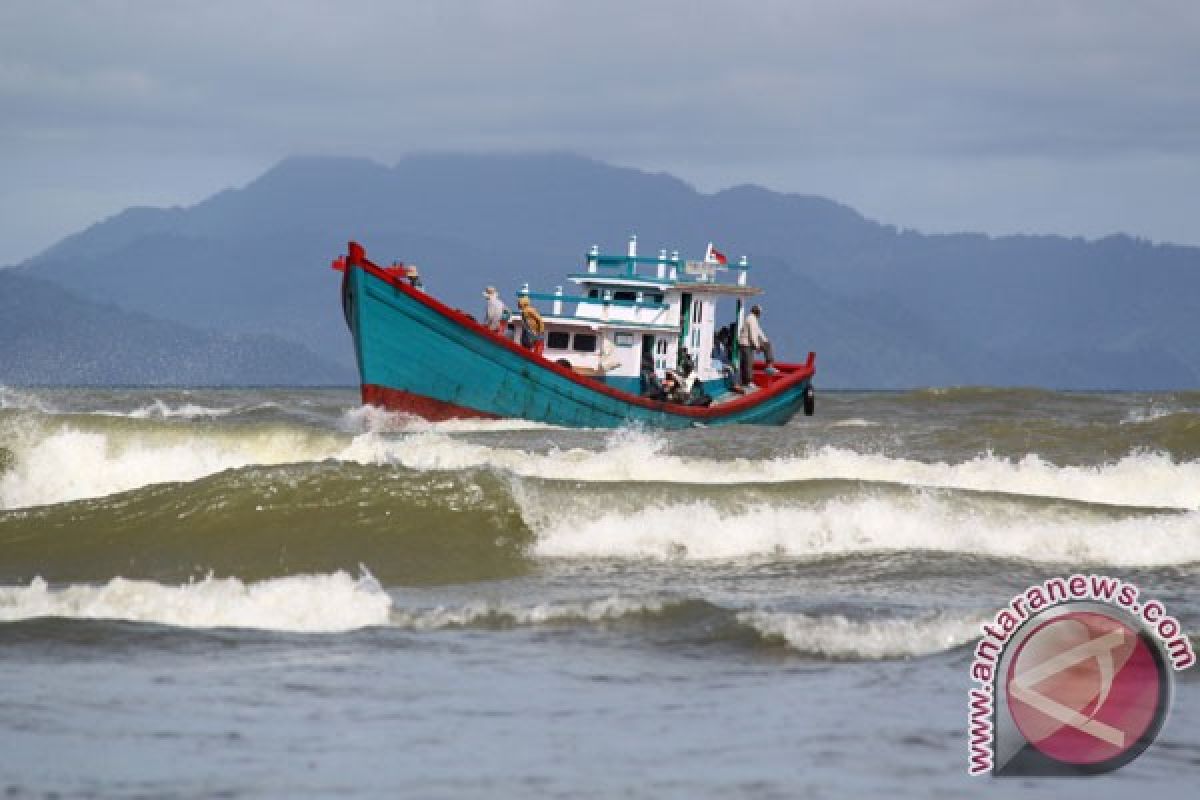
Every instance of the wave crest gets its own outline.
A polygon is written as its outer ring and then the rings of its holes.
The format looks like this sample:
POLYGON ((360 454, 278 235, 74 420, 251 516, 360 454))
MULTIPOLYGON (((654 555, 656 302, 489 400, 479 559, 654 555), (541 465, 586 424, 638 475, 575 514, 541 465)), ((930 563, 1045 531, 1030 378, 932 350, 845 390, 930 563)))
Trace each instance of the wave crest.
POLYGON ((392 600, 365 569, 357 579, 342 571, 331 574, 290 576, 246 584, 235 578, 211 578, 178 586, 167 586, 155 582, 115 578, 102 586, 75 585, 59 589, 51 588, 39 577, 25 587, 0 587, 0 620, 8 622, 43 617, 123 620, 192 628, 245 628, 310 633, 334 633, 387 624, 392 600))
POLYGON ((979 626, 984 620, 980 617, 941 614, 915 619, 893 618, 866 620, 853 620, 840 615, 816 615, 794 612, 748 611, 738 614, 739 621, 753 628, 766 639, 778 639, 797 652, 835 660, 881 660, 923 656, 950 650, 968 643, 979 637, 979 626))
POLYGON ((1050 508, 988 497, 968 498, 929 492, 907 493, 869 493, 820 501, 811 506, 762 504, 726 511, 707 501, 667 504, 635 510, 573 515, 550 514, 544 509, 522 512, 537 536, 531 551, 540 557, 714 561, 791 558, 812 559, 874 552, 931 551, 960 553, 1048 564, 1159 566, 1200 562, 1200 512, 1115 516, 1101 509, 1073 506, 1050 508))

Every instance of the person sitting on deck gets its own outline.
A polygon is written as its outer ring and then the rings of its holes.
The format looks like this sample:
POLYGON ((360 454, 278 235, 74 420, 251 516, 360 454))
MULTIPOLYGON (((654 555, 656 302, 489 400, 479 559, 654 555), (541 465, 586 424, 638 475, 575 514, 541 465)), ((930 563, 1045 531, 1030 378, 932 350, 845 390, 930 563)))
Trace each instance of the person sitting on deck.
POLYGON ((739 332, 738 341, 740 348, 740 361, 741 382, 743 386, 750 386, 753 382, 753 363, 755 352, 760 351, 764 353, 767 374, 775 374, 774 359, 771 344, 763 330, 759 321, 762 311, 761 307, 757 304, 751 307, 751 313, 746 316, 744 323, 739 332))
POLYGON ((502 334, 506 326, 507 309, 494 287, 489 286, 485 290, 483 295, 487 302, 485 314, 485 326, 494 333, 502 334))
POLYGON ((544 346, 545 330, 545 324, 540 314, 531 303, 528 297, 523 296, 518 299, 518 306, 521 314, 523 325, 521 336, 521 344, 528 349, 532 350, 537 354, 541 354, 544 346))
POLYGON ((682 382, 678 375, 672 370, 667 370, 660 387, 658 395, 654 398, 664 402, 685 405, 689 403, 689 397, 682 387, 682 382))

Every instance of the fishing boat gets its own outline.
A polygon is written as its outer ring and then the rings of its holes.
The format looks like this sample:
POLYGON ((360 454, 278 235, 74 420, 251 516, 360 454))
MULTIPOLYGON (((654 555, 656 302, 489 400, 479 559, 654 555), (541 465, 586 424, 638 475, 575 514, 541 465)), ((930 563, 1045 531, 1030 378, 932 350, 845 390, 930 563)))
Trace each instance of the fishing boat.
POLYGON ((681 260, 677 251, 649 257, 638 256, 636 237, 631 237, 625 254, 605 255, 594 245, 584 256, 583 271, 566 276, 575 294, 532 292, 526 283, 515 295, 541 309, 545 337, 532 349, 521 344, 519 316, 494 330, 427 293, 411 266, 374 264, 361 245, 353 241, 332 266, 342 272, 342 307, 353 338, 364 403, 437 421, 455 418, 521 418, 562 426, 604 428, 633 424, 672 429, 725 424, 783 425, 800 410, 813 414, 815 353, 802 363, 754 364, 752 385, 737 386, 740 361, 754 354, 739 352, 737 331, 745 322, 746 300, 762 291, 747 284, 750 266, 745 256, 732 264, 710 244, 702 260, 681 260), (717 328, 719 299, 733 300, 733 320, 717 328), (665 395, 655 384, 675 387, 665 395))

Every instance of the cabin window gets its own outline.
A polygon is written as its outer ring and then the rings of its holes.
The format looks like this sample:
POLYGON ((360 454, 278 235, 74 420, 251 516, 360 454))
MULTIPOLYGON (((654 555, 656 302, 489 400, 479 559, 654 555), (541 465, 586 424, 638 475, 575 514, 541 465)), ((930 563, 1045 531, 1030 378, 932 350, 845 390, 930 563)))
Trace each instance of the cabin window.
POLYGON ((654 294, 649 296, 650 300, 655 303, 662 304, 664 298, 662 294, 654 294))
POLYGON ((595 299, 599 297, 599 290, 594 288, 589 291, 587 296, 591 299, 595 299))
POLYGON ((616 333, 614 337, 615 344, 620 347, 632 347, 634 343, 634 335, 631 333, 616 333))
POLYGON ((636 300, 636 293, 633 291, 616 291, 614 294, 613 299, 620 301, 627 301, 632 302, 636 300))
POLYGON ((703 303, 695 303, 693 306, 693 320, 696 324, 702 322, 702 317, 703 303))
POLYGON ((595 334, 575 334, 574 339, 574 350, 578 352, 594 352, 596 348, 597 338, 595 334))
POLYGON ((660 337, 657 339, 656 350, 657 355, 665 355, 667 352, 667 342, 665 338, 660 337))
POLYGON ((569 333, 561 331, 553 331, 548 332, 546 345, 548 349, 564 350, 568 349, 570 336, 569 333))

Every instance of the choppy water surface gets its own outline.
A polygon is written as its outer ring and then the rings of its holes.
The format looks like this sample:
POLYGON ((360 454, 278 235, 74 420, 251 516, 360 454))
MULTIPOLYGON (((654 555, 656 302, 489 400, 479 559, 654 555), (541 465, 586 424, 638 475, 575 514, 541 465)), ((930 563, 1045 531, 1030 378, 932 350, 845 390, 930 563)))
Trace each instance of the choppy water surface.
POLYGON ((350 391, 0 390, 0 787, 11 796, 79 796, 766 797, 1030 793, 1056 797, 1191 788, 1200 765, 1200 684, 1184 672, 1167 730, 1146 755, 1116 774, 1087 782, 1009 783, 966 779, 966 671, 977 626, 1018 590, 1045 577, 1083 570, 1122 576, 1166 602, 1191 633, 1200 627, 1200 393, 1104 395, 982 389, 820 394, 818 415, 781 428, 700 429, 679 433, 565 430, 518 422, 429 423, 360 407, 350 391))

